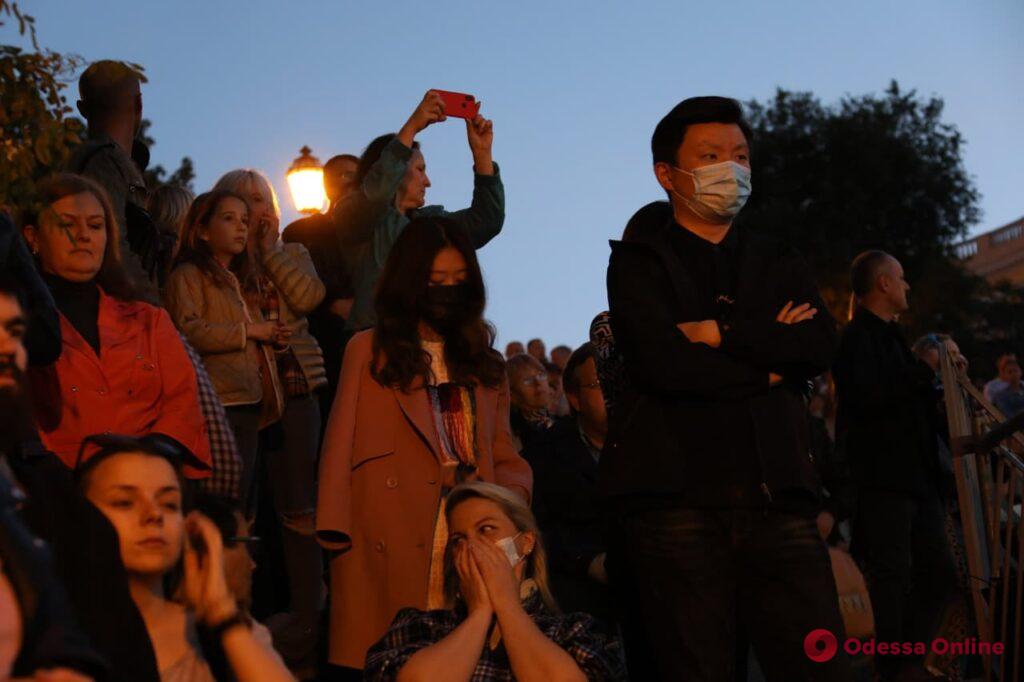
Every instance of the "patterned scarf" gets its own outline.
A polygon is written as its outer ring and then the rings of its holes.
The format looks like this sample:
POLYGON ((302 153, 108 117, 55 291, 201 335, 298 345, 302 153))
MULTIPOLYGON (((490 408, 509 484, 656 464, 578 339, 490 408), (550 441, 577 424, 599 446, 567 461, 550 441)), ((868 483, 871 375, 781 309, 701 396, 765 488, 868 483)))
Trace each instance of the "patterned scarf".
POLYGON ((459 482, 468 474, 476 471, 478 459, 476 441, 476 413, 475 394, 473 388, 453 383, 446 383, 435 386, 430 386, 428 391, 430 399, 443 461, 457 464, 460 473, 459 482))

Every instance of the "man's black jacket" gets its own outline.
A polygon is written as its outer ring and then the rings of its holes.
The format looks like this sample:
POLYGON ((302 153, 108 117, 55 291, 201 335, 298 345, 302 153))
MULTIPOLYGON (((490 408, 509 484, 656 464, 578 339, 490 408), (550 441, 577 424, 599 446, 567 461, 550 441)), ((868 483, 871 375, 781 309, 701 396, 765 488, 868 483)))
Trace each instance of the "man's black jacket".
POLYGON ((860 309, 843 331, 833 374, 837 389, 837 444, 848 460, 855 484, 862 489, 866 487, 910 494, 925 494, 937 484, 939 473, 937 445, 938 394, 933 370, 913 355, 895 323, 888 323, 867 310, 860 309))
POLYGON ((836 327, 803 260, 790 249, 748 227, 740 236, 733 314, 721 325, 723 342, 719 349, 688 341, 675 325, 699 319, 693 284, 669 242, 670 230, 680 229, 665 211, 653 211, 649 205, 637 213, 647 224, 631 224, 623 241, 611 243, 608 286, 612 330, 627 371, 627 386, 602 457, 599 488, 606 496, 661 500, 675 506, 727 507, 769 503, 794 490, 816 496, 819 486, 809 449, 808 423, 803 390, 804 381, 829 369, 836 347, 836 327), (788 326, 775 321, 778 313, 788 301, 811 304, 819 310, 815 319, 788 326), (771 371, 787 378, 780 386, 768 385, 771 371))
POLYGON ((532 506, 545 541, 554 590, 560 606, 566 611, 583 611, 606 621, 609 614, 607 590, 589 576, 589 568, 595 557, 606 551, 604 540, 604 516, 597 490, 598 464, 582 439, 576 419, 558 420, 551 429, 539 435, 522 453, 534 472, 532 506))

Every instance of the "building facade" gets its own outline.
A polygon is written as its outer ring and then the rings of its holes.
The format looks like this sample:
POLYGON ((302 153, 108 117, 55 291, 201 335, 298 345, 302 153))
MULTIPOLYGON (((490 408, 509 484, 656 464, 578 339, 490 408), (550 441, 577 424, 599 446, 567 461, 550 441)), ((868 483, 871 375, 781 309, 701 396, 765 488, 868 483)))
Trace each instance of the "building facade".
POLYGON ((1015 287, 1024 287, 1024 217, 993 230, 976 236, 953 247, 957 255, 973 273, 985 278, 991 284, 1008 282, 1015 287))

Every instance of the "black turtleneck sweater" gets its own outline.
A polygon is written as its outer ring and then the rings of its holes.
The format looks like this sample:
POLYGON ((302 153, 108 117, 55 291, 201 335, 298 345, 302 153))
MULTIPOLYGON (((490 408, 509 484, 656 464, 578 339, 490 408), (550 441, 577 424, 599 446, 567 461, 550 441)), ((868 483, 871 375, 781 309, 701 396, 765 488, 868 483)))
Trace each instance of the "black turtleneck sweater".
POLYGON ((83 282, 73 282, 52 274, 44 273, 43 277, 52 292, 58 309, 98 355, 100 351, 100 342, 98 326, 99 304, 99 289, 95 281, 83 282))

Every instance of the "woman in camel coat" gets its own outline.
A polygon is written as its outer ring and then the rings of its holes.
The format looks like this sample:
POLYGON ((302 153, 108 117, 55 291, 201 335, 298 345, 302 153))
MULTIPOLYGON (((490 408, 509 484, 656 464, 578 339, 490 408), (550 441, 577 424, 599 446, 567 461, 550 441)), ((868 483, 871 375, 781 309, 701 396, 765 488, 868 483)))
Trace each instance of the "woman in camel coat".
POLYGON ((502 359, 491 347, 493 332, 483 320, 484 288, 475 253, 463 229, 445 218, 420 218, 409 225, 394 246, 379 283, 376 302, 378 325, 353 337, 345 352, 338 393, 330 417, 321 456, 316 535, 331 554, 330 663, 349 668, 362 668, 367 649, 386 632, 395 614, 403 607, 440 608, 443 604, 443 551, 447 536, 442 501, 447 491, 464 480, 483 480, 508 487, 528 501, 532 472, 513 447, 509 424, 509 394, 502 359))

